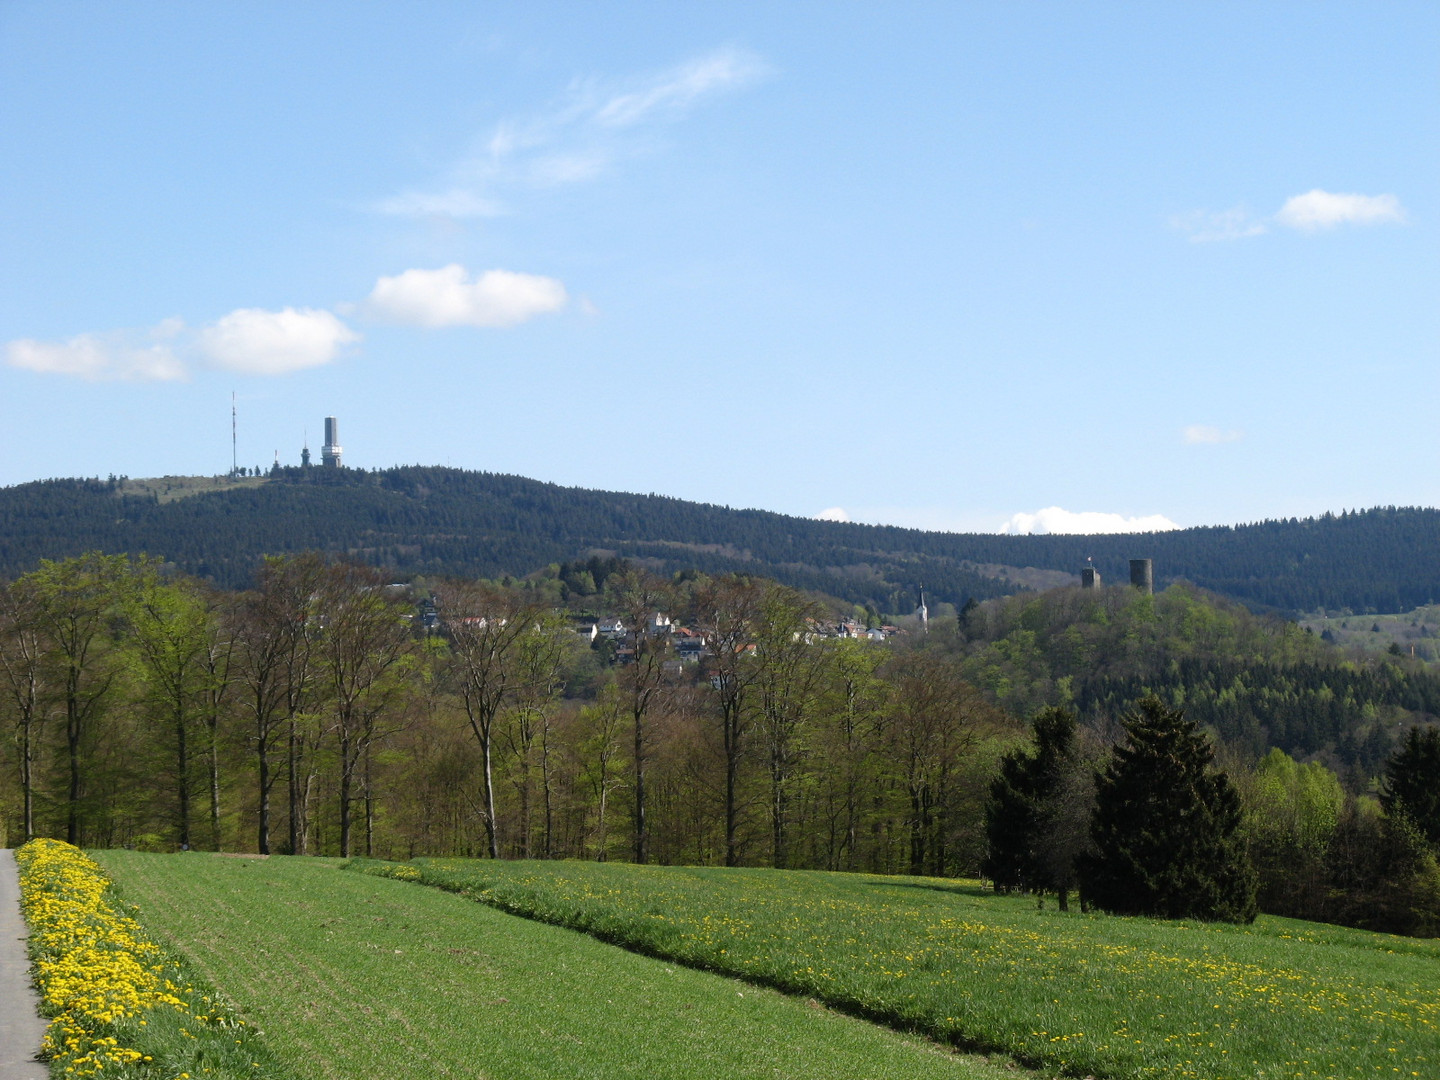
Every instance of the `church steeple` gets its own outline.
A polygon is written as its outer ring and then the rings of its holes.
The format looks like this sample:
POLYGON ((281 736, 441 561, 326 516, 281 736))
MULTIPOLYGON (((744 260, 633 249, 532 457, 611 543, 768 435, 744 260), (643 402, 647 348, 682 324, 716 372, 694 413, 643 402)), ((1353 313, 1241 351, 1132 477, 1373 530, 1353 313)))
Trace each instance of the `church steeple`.
POLYGON ((921 628, 922 634, 928 634, 928 610, 925 601, 923 585, 921 585, 919 591, 919 604, 915 613, 919 620, 921 628))

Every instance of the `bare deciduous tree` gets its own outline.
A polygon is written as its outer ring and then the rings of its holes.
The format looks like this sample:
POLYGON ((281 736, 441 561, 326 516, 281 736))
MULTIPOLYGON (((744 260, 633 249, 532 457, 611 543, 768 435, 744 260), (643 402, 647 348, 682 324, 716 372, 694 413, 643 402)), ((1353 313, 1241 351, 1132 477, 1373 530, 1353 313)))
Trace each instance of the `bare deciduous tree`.
POLYGON ((519 643, 540 612, 532 602, 514 592, 477 583, 449 582, 436 589, 435 599, 449 653, 443 675, 460 698, 468 723, 481 752, 482 788, 482 816, 486 832, 488 855, 499 858, 498 826, 496 817, 493 761, 497 735, 497 722, 503 709, 512 701, 522 681, 519 643))

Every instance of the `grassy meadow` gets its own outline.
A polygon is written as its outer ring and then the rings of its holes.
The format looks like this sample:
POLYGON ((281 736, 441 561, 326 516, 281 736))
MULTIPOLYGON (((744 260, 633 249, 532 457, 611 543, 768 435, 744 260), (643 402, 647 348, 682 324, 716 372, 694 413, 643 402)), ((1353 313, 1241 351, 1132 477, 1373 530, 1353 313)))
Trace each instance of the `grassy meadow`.
POLYGON ((301 1080, 390 1080, 395 1077, 538 1078, 794 1078, 874 1080, 997 1080, 1016 1071, 826 1009, 818 1003, 615 948, 580 933, 503 913, 447 892, 371 875, 341 872, 332 860, 93 852, 151 935, 179 954, 235 1002, 278 1061, 301 1080))
POLYGON ((810 872, 642 867, 621 864, 509 862, 429 859, 406 864, 355 862, 352 868, 456 891, 493 907, 577 929, 646 954, 775 987, 963 1047, 997 1052, 1074 1075, 1112 1077, 1440 1077, 1440 944, 1264 916, 1250 927, 1119 918, 1036 910, 1033 900, 999 897, 955 881, 810 872))
POLYGON ((1440 662, 1440 605, 1428 605, 1404 613, 1347 615, 1324 613, 1314 613, 1300 617, 1299 624, 1318 635, 1328 631, 1336 644, 1374 653, 1382 653, 1397 645, 1404 656, 1412 655, 1429 664, 1440 662))

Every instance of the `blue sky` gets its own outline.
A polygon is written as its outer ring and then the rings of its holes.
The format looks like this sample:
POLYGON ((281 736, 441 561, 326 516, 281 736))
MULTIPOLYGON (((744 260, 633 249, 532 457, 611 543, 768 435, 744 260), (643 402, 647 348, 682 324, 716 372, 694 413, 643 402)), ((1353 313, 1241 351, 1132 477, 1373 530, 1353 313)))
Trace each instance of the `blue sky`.
POLYGON ((323 416, 339 416, 347 465, 440 464, 793 513, 962 530, 1228 523, 1376 505, 1440 504, 1440 243, 1440 10, 1432 4, 244 4, 2 3, 0 25, 0 485, 49 476, 215 473, 229 469, 231 392, 237 397, 241 464, 297 463, 304 438, 318 452, 323 416))

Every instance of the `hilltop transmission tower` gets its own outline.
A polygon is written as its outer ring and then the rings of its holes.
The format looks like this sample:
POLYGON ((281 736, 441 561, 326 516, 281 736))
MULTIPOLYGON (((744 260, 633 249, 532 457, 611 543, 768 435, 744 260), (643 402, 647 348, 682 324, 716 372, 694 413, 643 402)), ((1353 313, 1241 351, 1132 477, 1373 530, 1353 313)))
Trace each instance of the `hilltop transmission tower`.
POLYGON ((325 440, 322 446, 322 464, 326 467, 337 468, 341 467, 341 460, 342 448, 339 443, 338 436, 338 422, 335 417, 331 416, 324 419, 325 440))
POLYGON ((238 476, 238 433, 236 395, 232 390, 232 464, 231 477, 238 476))

